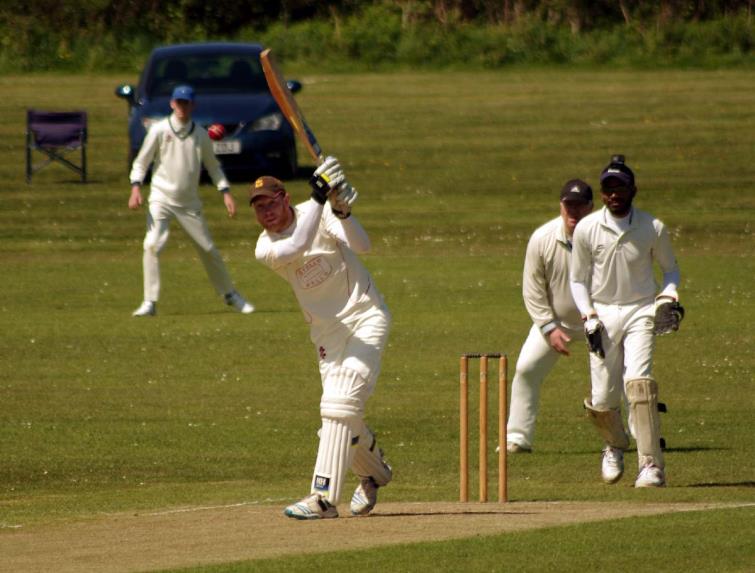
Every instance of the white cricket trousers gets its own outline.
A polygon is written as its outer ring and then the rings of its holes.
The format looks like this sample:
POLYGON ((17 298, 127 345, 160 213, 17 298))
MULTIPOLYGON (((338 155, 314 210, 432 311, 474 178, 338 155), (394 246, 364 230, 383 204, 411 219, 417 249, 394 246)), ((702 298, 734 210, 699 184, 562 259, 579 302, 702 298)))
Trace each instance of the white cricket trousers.
POLYGON ((595 302, 594 307, 605 329, 602 337, 605 359, 598 358, 594 353, 590 353, 591 378, 592 382, 592 405, 597 410, 604 410, 620 408, 624 399, 626 381, 651 376, 654 345, 653 325, 654 317, 654 305, 652 301, 629 305, 609 305, 595 302))
POLYGON ((230 276, 220 254, 214 244, 205 220, 200 210, 190 209, 168 205, 158 202, 150 202, 147 214, 147 230, 143 245, 144 250, 143 259, 144 301, 158 301, 160 291, 159 254, 168 240, 170 223, 174 217, 191 239, 210 280, 218 294, 223 295, 234 290, 230 276))
MULTIPOLYGON (((540 390, 542 382, 555 365, 561 355, 551 347, 538 326, 533 324, 528 336, 520 351, 516 366, 516 372, 512 383, 507 428, 507 442, 514 443, 526 448, 532 448, 534 438, 536 419, 539 409, 540 390)), ((578 340, 584 333, 560 327, 573 340, 578 340)))
POLYGON ((320 359, 320 371, 323 391, 320 406, 322 422, 318 451, 310 492, 323 494, 334 505, 339 501, 347 470, 352 469, 358 475, 372 475, 381 486, 390 481, 390 475, 384 467, 379 449, 375 448, 374 438, 363 421, 366 402, 374 391, 380 368, 381 356, 386 344, 390 325, 390 315, 385 308, 373 307, 361 314, 348 325, 338 324, 332 330, 315 341, 320 359))

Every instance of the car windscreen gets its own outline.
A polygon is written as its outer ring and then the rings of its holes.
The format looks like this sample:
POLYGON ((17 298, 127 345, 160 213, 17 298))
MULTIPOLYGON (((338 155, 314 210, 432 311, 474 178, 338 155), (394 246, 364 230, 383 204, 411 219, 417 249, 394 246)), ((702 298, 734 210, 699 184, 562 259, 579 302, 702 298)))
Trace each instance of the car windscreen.
POLYGON ((267 84, 257 55, 221 54, 198 54, 166 57, 153 62, 146 83, 147 97, 170 97, 174 87, 183 84, 191 85, 198 94, 232 94, 255 93, 267 91, 267 84))

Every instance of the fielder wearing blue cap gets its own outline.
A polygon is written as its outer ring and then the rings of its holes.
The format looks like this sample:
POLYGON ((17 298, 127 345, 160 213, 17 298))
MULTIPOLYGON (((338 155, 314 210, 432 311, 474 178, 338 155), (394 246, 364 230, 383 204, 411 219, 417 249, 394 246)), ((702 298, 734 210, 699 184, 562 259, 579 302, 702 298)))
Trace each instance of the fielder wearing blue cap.
POLYGON ((193 102, 195 98, 195 91, 191 86, 187 85, 180 85, 175 87, 172 93, 171 100, 182 100, 186 101, 193 102))
POLYGON ((199 184, 203 166, 220 193, 229 217, 235 217, 236 207, 228 181, 214 152, 213 144, 206 130, 191 119, 195 104, 195 90, 187 84, 174 87, 170 101, 171 115, 151 125, 130 171, 131 193, 128 204, 130 209, 137 210, 144 204, 141 188, 151 164, 152 172, 148 202, 147 230, 143 244, 143 302, 132 314, 137 317, 155 316, 161 285, 159 267, 159 255, 168 240, 170 224, 174 218, 181 225, 195 245, 198 255, 216 292, 223 297, 226 304, 246 315, 255 309, 235 288, 224 262, 211 236, 202 211, 202 202, 199 195, 199 184))

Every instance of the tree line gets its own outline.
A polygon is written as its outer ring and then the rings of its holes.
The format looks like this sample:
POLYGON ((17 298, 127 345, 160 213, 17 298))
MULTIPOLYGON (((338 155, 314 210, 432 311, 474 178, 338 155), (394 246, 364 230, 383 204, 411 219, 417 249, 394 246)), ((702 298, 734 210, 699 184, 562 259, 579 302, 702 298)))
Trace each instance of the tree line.
MULTIPOLYGON (((382 56, 364 43, 372 41, 387 49, 387 61, 414 64, 423 60, 422 43, 428 41, 445 53, 443 42, 481 42, 483 50, 494 48, 498 53, 482 59, 482 66, 516 62, 521 42, 535 42, 533 56, 536 61, 570 61, 576 54, 560 56, 555 52, 572 37, 584 40, 592 36, 598 44, 597 52, 605 51, 605 45, 626 39, 653 49, 655 45, 693 41, 712 44, 719 53, 732 52, 747 59, 752 49, 752 0, 660 0, 654 3, 640 0, 343 0, 324 3, 314 0, 209 2, 200 0, 4 0, 0 5, 0 71, 123 69, 133 67, 155 44, 210 40, 264 40, 284 52, 284 56, 302 60, 313 50, 337 60, 351 60, 356 66, 363 53, 372 51, 369 62, 382 56), (553 44, 544 55, 538 43, 553 44), (491 45, 506 42, 507 49, 491 45), (683 33, 685 25, 694 32, 683 33)), ((440 65, 448 64, 450 56, 435 62, 440 65)))
POLYGON ((753 0, 661 0, 654 2, 639 0, 342 0, 323 3, 318 0, 302 0, 214 2, 203 0, 68 0, 64 2, 52 0, 4 0, 0 9, 0 18, 5 24, 30 18, 49 29, 83 30, 97 28, 128 31, 141 30, 158 37, 175 26, 202 27, 209 34, 233 34, 249 26, 261 30, 276 22, 290 23, 310 19, 344 18, 360 12, 369 6, 380 5, 393 8, 400 13, 402 26, 407 27, 421 23, 434 22, 444 26, 452 26, 461 22, 494 25, 515 25, 525 19, 535 19, 552 23, 567 23, 573 31, 621 24, 630 25, 635 24, 663 26, 675 21, 704 21, 744 12, 751 14, 753 0))

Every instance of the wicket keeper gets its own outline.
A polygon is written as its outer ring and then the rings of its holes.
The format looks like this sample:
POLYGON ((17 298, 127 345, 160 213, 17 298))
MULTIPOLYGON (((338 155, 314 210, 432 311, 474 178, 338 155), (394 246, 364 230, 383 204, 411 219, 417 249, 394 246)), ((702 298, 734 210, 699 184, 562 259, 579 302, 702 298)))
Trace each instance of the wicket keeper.
POLYGON ((338 518, 337 506, 347 471, 350 467, 361 480, 351 499, 350 510, 353 515, 366 515, 376 506, 378 489, 391 482, 392 472, 363 418, 366 401, 374 391, 388 334, 391 317, 369 273, 357 256, 370 250, 370 242, 365 230, 350 212, 358 193, 347 181, 338 160, 329 156, 316 171, 310 181, 312 191, 310 200, 294 206, 282 182, 267 175, 256 180, 250 190, 250 203, 263 230, 257 242, 254 256, 290 284, 304 313, 318 357, 322 388, 320 407, 322 425, 319 434, 319 446, 309 495, 284 509, 285 516, 304 520, 338 518))
POLYGON ((603 482, 614 484, 622 477, 624 469, 624 453, 629 444, 620 410, 624 392, 629 406, 629 428, 637 443, 639 473, 634 487, 662 487, 666 483, 658 407, 658 386, 651 373, 655 334, 664 334, 678 329, 684 312, 678 301, 677 288, 680 282, 680 274, 666 226, 650 214, 635 208, 632 203, 637 193, 634 172, 625 164, 624 156, 618 155, 602 171, 600 181, 604 208, 585 217, 575 228, 571 267, 571 288, 574 300, 582 314, 590 355, 592 390, 590 398, 584 401, 588 414, 605 442, 601 467, 603 482), (654 275, 654 260, 662 270, 662 284, 659 292, 654 275))

